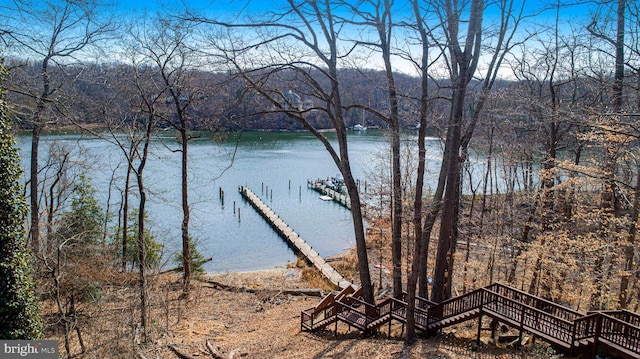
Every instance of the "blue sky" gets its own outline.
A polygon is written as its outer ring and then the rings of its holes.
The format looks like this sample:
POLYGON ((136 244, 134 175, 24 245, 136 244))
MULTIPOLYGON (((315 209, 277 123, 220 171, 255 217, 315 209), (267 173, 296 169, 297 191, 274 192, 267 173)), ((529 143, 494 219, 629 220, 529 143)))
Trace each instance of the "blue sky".
MULTIPOLYGON (((145 11, 152 12, 158 11, 164 9, 172 9, 177 7, 181 7, 185 4, 197 11, 211 16, 220 15, 234 15, 241 11, 253 13, 260 13, 270 10, 274 10, 279 7, 286 6, 286 2, 282 0, 132 0, 119 0, 118 8, 120 12, 130 13, 135 12, 141 13, 145 11)), ((594 5, 587 5, 583 3, 582 5, 576 5, 562 8, 560 12, 561 22, 571 22, 576 20, 576 17, 581 17, 587 15, 589 11, 595 9, 594 5)), ((525 12, 529 13, 537 11, 547 3, 546 7, 553 6, 557 0, 526 0, 525 12)), ((540 21, 552 21, 555 16, 555 10, 548 10, 536 17, 540 21)), ((485 14, 486 19, 498 15, 495 6, 491 6, 485 14)))
POLYGON ((196 10, 211 14, 216 13, 236 13, 245 7, 253 12, 257 12, 270 9, 273 4, 272 0, 244 0, 240 1, 236 0, 135 0, 131 1, 121 0, 119 8, 125 11, 137 11, 141 12, 145 10, 153 12, 161 9, 165 7, 171 8, 184 6, 183 3, 196 10))
MULTIPOLYGON (((285 0, 136 0, 130 1, 120 0, 119 10, 129 13, 147 11, 152 12, 183 7, 185 4, 200 13, 212 18, 226 18, 233 17, 243 12, 257 14, 271 10, 276 11, 280 8, 287 6, 285 0)), ((588 22, 586 15, 595 10, 595 5, 579 5, 560 8, 560 26, 563 31, 572 31, 571 26, 575 28, 584 27, 588 22)), ((525 14, 537 13, 535 19, 529 19, 538 24, 545 23, 551 26, 555 21, 556 12, 554 8, 558 0, 526 0, 525 14), (543 7, 549 9, 541 13, 537 12, 543 7)), ((485 23, 489 24, 498 17, 499 13, 496 6, 491 5, 485 13, 485 23)), ((407 63, 407 68, 402 72, 411 72, 413 67, 407 63)), ((404 6, 402 12, 411 11, 409 7, 404 6)), ((523 2, 516 0, 516 7, 520 7, 523 2)), ((401 14, 396 13, 396 21, 400 18, 401 14)), ((396 5, 401 5, 402 1, 398 1, 396 5)), ((491 0, 486 2, 491 4, 491 0)))
MULTIPOLYGON (((273 7, 276 3, 287 4, 282 0, 195 0, 119 0, 119 7, 123 9, 142 9, 146 8, 152 10, 157 9, 164 5, 174 6, 184 4, 198 8, 205 8, 210 7, 220 9, 225 8, 236 9, 247 6, 253 10, 264 10, 273 7)), ((556 0, 526 0, 526 8, 529 10, 535 9, 546 3, 555 4, 556 0)), ((589 5, 580 5, 579 8, 583 8, 589 5)), ((577 6, 572 6, 573 10, 577 6)))
MULTIPOLYGON (((276 11, 281 10, 288 5, 285 0, 115 0, 117 4, 116 15, 130 15, 134 18, 143 15, 145 11, 151 14, 158 12, 171 12, 181 10, 185 5, 208 17, 231 21, 235 18, 240 21, 248 21, 246 13, 263 14, 268 11, 276 11)), ((562 31, 571 31, 575 29, 583 29, 588 23, 587 14, 596 10, 595 5, 582 5, 562 8, 560 24, 562 31)), ((558 0, 527 0, 525 12, 530 13, 547 3, 554 4, 558 0)), ((537 23, 553 23, 556 12, 552 9, 537 16, 533 21, 537 23)), ((488 26, 499 14, 494 4, 485 13, 485 22, 488 26)), ((408 73, 413 73, 413 67, 411 63, 395 58, 399 70, 408 73)), ((409 12, 410 8, 402 5, 403 0, 398 0, 396 4, 401 7, 395 15, 395 21, 399 21, 403 16, 402 12, 409 12)), ((371 32, 355 32, 352 37, 366 36, 371 32)), ((397 31, 401 43, 405 40, 400 30, 397 31)), ((412 45, 406 44, 399 45, 411 49, 412 45)), ((38 4, 38 0, 33 0, 34 4, 38 4)), ((487 0, 487 4, 496 2, 487 0)), ((516 3, 521 4, 521 1, 516 0, 516 3)), ((420 49, 416 48, 416 54, 420 49)), ((43 7, 45 2, 40 3, 43 7)))

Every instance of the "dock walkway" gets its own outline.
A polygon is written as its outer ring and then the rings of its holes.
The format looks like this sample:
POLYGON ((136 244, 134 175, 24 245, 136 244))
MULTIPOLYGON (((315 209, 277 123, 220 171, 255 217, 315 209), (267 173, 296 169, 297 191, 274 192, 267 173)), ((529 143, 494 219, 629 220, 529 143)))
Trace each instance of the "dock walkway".
POLYGON ((307 183, 308 188, 310 188, 324 195, 331 197, 333 201, 345 207, 350 210, 351 209, 350 200, 348 196, 333 189, 323 184, 322 180, 308 180, 307 183))
POLYGON ((244 186, 240 186, 239 191, 244 198, 251 203, 251 204, 261 215, 297 253, 301 253, 312 264, 331 282, 342 289, 346 288, 352 284, 340 274, 329 264, 305 241, 296 233, 272 210, 256 195, 248 188, 244 186))

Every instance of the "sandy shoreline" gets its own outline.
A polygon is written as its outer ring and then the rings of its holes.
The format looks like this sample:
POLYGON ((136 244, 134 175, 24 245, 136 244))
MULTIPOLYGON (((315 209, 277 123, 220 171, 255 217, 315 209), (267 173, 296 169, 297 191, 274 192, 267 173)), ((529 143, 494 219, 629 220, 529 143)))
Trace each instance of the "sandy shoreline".
POLYGON ((302 271, 300 268, 279 266, 273 268, 247 271, 216 273, 208 273, 204 277, 212 280, 221 282, 231 286, 243 286, 253 288, 302 288, 308 286, 302 278, 302 271))

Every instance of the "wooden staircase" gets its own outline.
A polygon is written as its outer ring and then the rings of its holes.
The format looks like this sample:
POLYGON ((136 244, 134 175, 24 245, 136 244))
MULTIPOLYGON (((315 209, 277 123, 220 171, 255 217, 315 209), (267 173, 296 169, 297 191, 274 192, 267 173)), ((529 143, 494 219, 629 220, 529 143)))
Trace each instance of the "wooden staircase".
MULTIPOLYGON (((455 324, 486 316, 519 330, 521 341, 523 332, 527 332, 549 343, 567 354, 593 358, 600 351, 614 354, 622 358, 640 358, 640 315, 627 311, 600 311, 584 314, 508 286, 497 283, 439 303, 431 302, 423 298, 416 298, 416 306, 414 314, 416 328, 426 333, 431 333, 455 324)), ((313 331, 325 328, 330 324, 340 321, 367 334, 394 320, 405 324, 407 311, 406 294, 399 298, 389 298, 375 305, 364 302, 357 294, 355 288, 345 289, 336 295, 330 294, 315 307, 302 311, 301 320, 301 330, 313 331)), ((478 341, 480 336, 480 324, 478 330, 478 341)))

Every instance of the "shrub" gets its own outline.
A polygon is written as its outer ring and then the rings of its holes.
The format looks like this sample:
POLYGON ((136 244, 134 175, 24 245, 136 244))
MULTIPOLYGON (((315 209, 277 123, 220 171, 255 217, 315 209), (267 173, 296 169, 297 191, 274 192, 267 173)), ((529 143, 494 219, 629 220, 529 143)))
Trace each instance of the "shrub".
MULTIPOLYGON (((38 339, 42 337, 42 322, 39 311, 39 307, 34 292, 34 284, 32 276, 32 259, 29 253, 24 227, 26 211, 26 202, 23 196, 19 182, 21 172, 18 152, 15 148, 15 139, 11 136, 6 104, 3 99, 4 91, 0 86, 0 324, 0 339, 38 339)), ((6 72, 0 64, 0 83, 6 72)))

